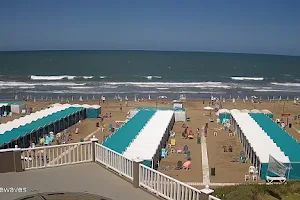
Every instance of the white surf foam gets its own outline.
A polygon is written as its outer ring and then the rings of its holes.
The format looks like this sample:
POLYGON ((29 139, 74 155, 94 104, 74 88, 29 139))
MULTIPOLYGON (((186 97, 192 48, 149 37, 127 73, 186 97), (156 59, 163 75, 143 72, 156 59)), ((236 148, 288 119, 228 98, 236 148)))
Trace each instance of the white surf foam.
POLYGON ((83 76, 84 79, 92 79, 94 77, 92 76, 83 76))
POLYGON ((300 83, 292 83, 288 82, 284 83, 273 82, 270 84, 280 86, 296 87, 300 87, 300 83))
POLYGON ((67 87, 70 89, 91 89, 95 88, 93 87, 85 86, 87 87, 83 86, 77 86, 79 87, 75 86, 73 87, 67 87))
POLYGON ((229 89, 236 86, 233 85, 235 84, 228 84, 220 82, 193 82, 189 83, 177 82, 107 82, 104 84, 113 85, 119 85, 132 86, 146 88, 153 88, 151 87, 160 88, 179 88, 183 87, 198 88, 222 88, 229 89))
POLYGON ((232 80, 245 81, 243 80, 250 81, 250 80, 253 81, 261 81, 265 79, 262 77, 231 77, 232 80))
POLYGON ((106 78, 106 76, 100 76, 101 80, 102 79, 106 78))
POLYGON ((32 75, 30 76, 31 80, 60 80, 64 79, 73 80, 76 76, 63 75, 57 76, 44 76, 36 75, 32 75))
POLYGON ((149 80, 150 80, 154 79, 152 78, 161 79, 161 76, 154 76, 148 75, 150 76, 143 76, 149 80))
POLYGON ((80 86, 85 85, 85 83, 81 83, 65 82, 42 82, 36 83, 20 82, 12 81, 8 82, 0 81, 0 86, 18 87, 39 86, 80 86))
POLYGON ((157 88, 155 89, 162 90, 167 90, 171 88, 163 87, 161 88, 157 88))

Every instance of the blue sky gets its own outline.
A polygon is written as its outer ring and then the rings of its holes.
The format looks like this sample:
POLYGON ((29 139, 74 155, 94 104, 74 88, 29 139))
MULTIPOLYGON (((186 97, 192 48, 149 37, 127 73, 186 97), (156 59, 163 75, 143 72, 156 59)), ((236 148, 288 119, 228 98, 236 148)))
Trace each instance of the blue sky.
POLYGON ((205 1, 197 0, 158 0, 138 0, 134 1, 126 0, 119 1, 111 0, 106 1, 100 0, 89 1, 65 0, 53 0, 49 1, 43 0, 1 0, 0 5, 0 50, 35 50, 58 49, 97 49, 101 50, 130 49, 157 50, 188 51, 210 51, 281 54, 294 55, 300 55, 300 0, 279 0, 254 0, 250 1, 242 0, 209 0, 205 1))

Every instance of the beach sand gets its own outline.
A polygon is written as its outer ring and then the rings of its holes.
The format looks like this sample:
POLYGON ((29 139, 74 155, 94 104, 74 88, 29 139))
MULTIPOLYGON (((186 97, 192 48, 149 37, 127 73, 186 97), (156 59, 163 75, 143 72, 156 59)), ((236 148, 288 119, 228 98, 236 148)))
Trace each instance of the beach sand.
MULTIPOLYGON (((210 176, 210 181, 218 183, 223 182, 229 183, 244 182, 244 176, 247 172, 250 164, 245 164, 237 162, 231 162, 233 157, 238 157, 242 148, 241 144, 237 136, 229 137, 228 132, 221 130, 217 131, 219 136, 214 136, 213 132, 216 132, 216 128, 221 128, 222 126, 216 123, 216 116, 213 111, 209 117, 209 111, 204 111, 204 107, 209 105, 209 101, 188 101, 183 104, 187 111, 187 115, 192 120, 184 123, 196 134, 196 128, 202 128, 208 122, 210 118, 214 118, 215 122, 209 122, 208 130, 207 143, 208 158, 209 168, 214 167, 216 171, 216 176, 210 176), (232 153, 222 151, 222 145, 232 145, 233 149, 232 153)), ((182 127, 183 122, 176 122, 173 129, 175 131, 176 147, 180 146, 183 147, 186 143, 191 151, 192 163, 192 169, 187 171, 185 170, 179 170, 161 171, 162 167, 168 166, 175 168, 178 160, 185 161, 187 157, 183 154, 171 153, 165 158, 161 160, 160 164, 159 171, 184 182, 202 182, 203 177, 202 168, 202 158, 201 145, 197 143, 196 136, 192 140, 181 139, 182 127)), ((172 102, 167 100, 150 101, 142 102, 129 101, 126 107, 125 101, 121 102, 117 101, 109 100, 100 104, 102 113, 111 113, 113 118, 104 118, 104 124, 106 128, 111 124, 115 127, 117 121, 122 121, 126 119, 127 112, 131 109, 138 106, 143 107, 156 106, 156 101, 158 107, 172 107, 172 102), (120 105, 122 105, 122 111, 120 111, 120 105)), ((281 118, 282 112, 289 113, 293 116, 300 114, 300 106, 294 105, 292 101, 264 101, 258 104, 254 104, 249 101, 245 103, 238 101, 234 103, 228 100, 223 104, 223 108, 232 109, 259 109, 257 110, 267 109, 274 113, 274 118, 281 118)), ((69 133, 72 133, 72 142, 77 142, 89 135, 95 135, 101 144, 104 136, 110 134, 107 128, 103 132, 96 126, 96 122, 101 121, 98 119, 86 119, 78 123, 69 128, 69 133), (79 128, 79 133, 75 134, 75 128, 79 128)), ((285 129, 295 138, 300 142, 300 128, 299 121, 290 119, 288 123, 292 123, 292 128, 285 129)), ((37 101, 35 102, 26 102, 26 106, 34 108, 35 111, 45 108, 51 104, 56 103, 63 103, 61 102, 54 102, 37 101)), ((91 104, 89 105, 99 104, 99 101, 72 101, 71 104, 91 104)), ((14 113, 12 117, 0 118, 0 123, 4 123, 21 116, 14 113)))

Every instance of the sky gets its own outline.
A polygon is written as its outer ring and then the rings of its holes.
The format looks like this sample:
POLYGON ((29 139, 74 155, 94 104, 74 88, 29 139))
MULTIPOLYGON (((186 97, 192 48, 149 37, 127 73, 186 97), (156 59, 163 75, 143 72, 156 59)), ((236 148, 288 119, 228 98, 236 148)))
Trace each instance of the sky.
POLYGON ((222 52, 256 53, 290 55, 300 55, 300 0, 294 0, 209 0, 205 1, 199 0, 106 0, 53 0, 49 1, 43 0, 1 0, 0 5, 0 51, 39 50, 150 50, 173 51, 199 51, 222 52))

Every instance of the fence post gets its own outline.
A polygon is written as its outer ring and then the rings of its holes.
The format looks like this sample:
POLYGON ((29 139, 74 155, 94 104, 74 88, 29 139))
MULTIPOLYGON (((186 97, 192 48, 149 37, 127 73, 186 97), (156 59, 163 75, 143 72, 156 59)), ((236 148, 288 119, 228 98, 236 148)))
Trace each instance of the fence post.
POLYGON ((210 189, 209 186, 210 185, 206 185, 204 189, 200 190, 201 191, 200 198, 202 200, 209 200, 209 195, 212 195, 214 191, 215 190, 210 189))
POLYGON ((21 156, 21 148, 18 148, 18 145, 15 145, 15 149, 13 149, 14 161, 14 168, 15 172, 19 172, 23 171, 21 156))
POLYGON ((139 159, 135 159, 134 161, 133 159, 133 185, 135 188, 139 188, 140 176, 140 165, 142 162, 143 161, 139 159))
POLYGON ((95 162, 96 148, 96 143, 98 143, 98 140, 95 136, 94 134, 93 137, 89 140, 93 143, 91 143, 92 147, 92 152, 91 150, 92 158, 92 162, 95 162))

